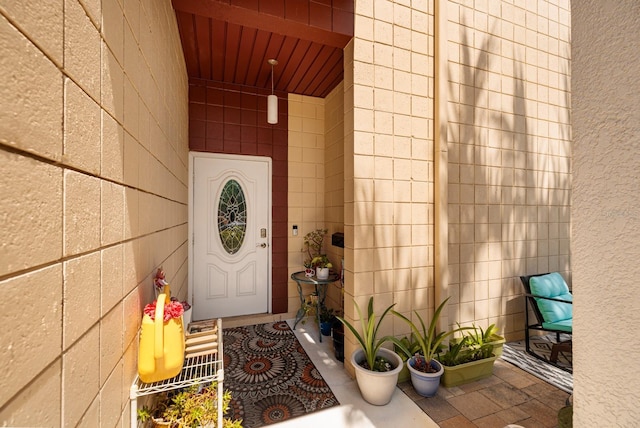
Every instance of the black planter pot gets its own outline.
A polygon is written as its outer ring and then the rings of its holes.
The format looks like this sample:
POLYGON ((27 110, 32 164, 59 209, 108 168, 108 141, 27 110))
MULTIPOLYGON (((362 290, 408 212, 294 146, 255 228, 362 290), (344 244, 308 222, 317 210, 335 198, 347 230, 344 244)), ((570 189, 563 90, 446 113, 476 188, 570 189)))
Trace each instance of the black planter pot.
POLYGON ((335 358, 339 361, 344 362, 344 326, 340 321, 335 321, 332 327, 332 332, 334 347, 335 354, 335 358))

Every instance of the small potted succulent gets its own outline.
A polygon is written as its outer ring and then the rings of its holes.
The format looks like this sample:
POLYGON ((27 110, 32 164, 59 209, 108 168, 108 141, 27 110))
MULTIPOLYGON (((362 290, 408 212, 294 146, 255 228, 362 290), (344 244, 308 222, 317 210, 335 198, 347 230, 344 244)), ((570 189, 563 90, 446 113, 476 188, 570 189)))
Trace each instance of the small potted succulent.
POLYGON ((319 316, 320 322, 320 328, 322 335, 327 336, 331 336, 331 331, 332 325, 335 320, 336 313, 334 309, 328 307, 323 304, 320 308, 320 312, 319 316))
POLYGON ((314 257, 310 263, 315 267, 316 277, 319 279, 324 280, 328 279, 329 275, 329 271, 333 266, 331 262, 325 254, 314 257))
POLYGON ((312 276, 315 274, 318 279, 328 279, 328 269, 331 264, 329 260, 323 252, 323 245, 324 239, 329 229, 316 229, 304 235, 304 248, 301 250, 306 254, 303 263, 305 267, 306 276, 312 276), (322 271, 322 273, 317 272, 319 267, 322 271))

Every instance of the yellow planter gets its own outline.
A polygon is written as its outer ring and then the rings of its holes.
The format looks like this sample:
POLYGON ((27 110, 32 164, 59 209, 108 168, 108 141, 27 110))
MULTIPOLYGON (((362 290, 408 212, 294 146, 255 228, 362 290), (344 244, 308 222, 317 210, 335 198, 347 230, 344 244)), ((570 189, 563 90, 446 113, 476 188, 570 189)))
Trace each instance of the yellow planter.
POLYGON ((156 305, 155 320, 145 314, 142 321, 138 358, 138 372, 141 382, 150 383, 172 378, 179 374, 182 369, 184 360, 185 341, 182 318, 173 318, 168 321, 163 322, 165 302, 168 296, 163 293, 158 296, 156 305))

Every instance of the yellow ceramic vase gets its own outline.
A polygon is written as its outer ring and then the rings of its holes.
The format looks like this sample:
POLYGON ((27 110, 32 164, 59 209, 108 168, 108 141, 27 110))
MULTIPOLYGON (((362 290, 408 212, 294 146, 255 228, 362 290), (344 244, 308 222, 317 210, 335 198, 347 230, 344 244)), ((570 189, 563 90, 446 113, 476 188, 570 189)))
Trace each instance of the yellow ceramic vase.
POLYGON ((179 374, 182 369, 184 360, 185 339, 182 321, 182 317, 174 318, 164 322, 164 307, 167 300, 167 295, 163 293, 158 296, 155 312, 155 320, 146 314, 143 316, 138 355, 138 372, 140 380, 146 383, 150 383, 172 378, 179 374))

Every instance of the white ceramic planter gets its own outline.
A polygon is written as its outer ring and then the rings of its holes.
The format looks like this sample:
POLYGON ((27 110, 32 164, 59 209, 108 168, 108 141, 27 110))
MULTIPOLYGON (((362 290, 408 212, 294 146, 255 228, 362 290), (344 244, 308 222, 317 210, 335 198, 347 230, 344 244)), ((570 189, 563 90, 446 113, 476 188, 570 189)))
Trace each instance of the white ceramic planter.
POLYGON ((437 392, 440 383, 440 379, 444 372, 442 364, 435 360, 431 360, 431 366, 440 369, 435 373, 427 373, 414 369, 413 365, 415 361, 415 357, 411 357, 406 364, 410 372, 412 384, 418 394, 425 397, 433 397, 437 392))
POLYGON ((328 279, 329 275, 329 268, 323 268, 319 267, 317 268, 316 269, 316 275, 317 279, 324 280, 328 279))
POLYGON ((377 372, 365 369, 358 364, 364 360, 364 351, 359 349, 351 355, 351 362, 355 369, 357 383, 363 398, 370 404, 381 406, 389 403, 395 390, 399 373, 402 369, 403 363, 399 355, 385 348, 381 348, 377 355, 381 356, 388 360, 395 368, 388 372, 377 372))

